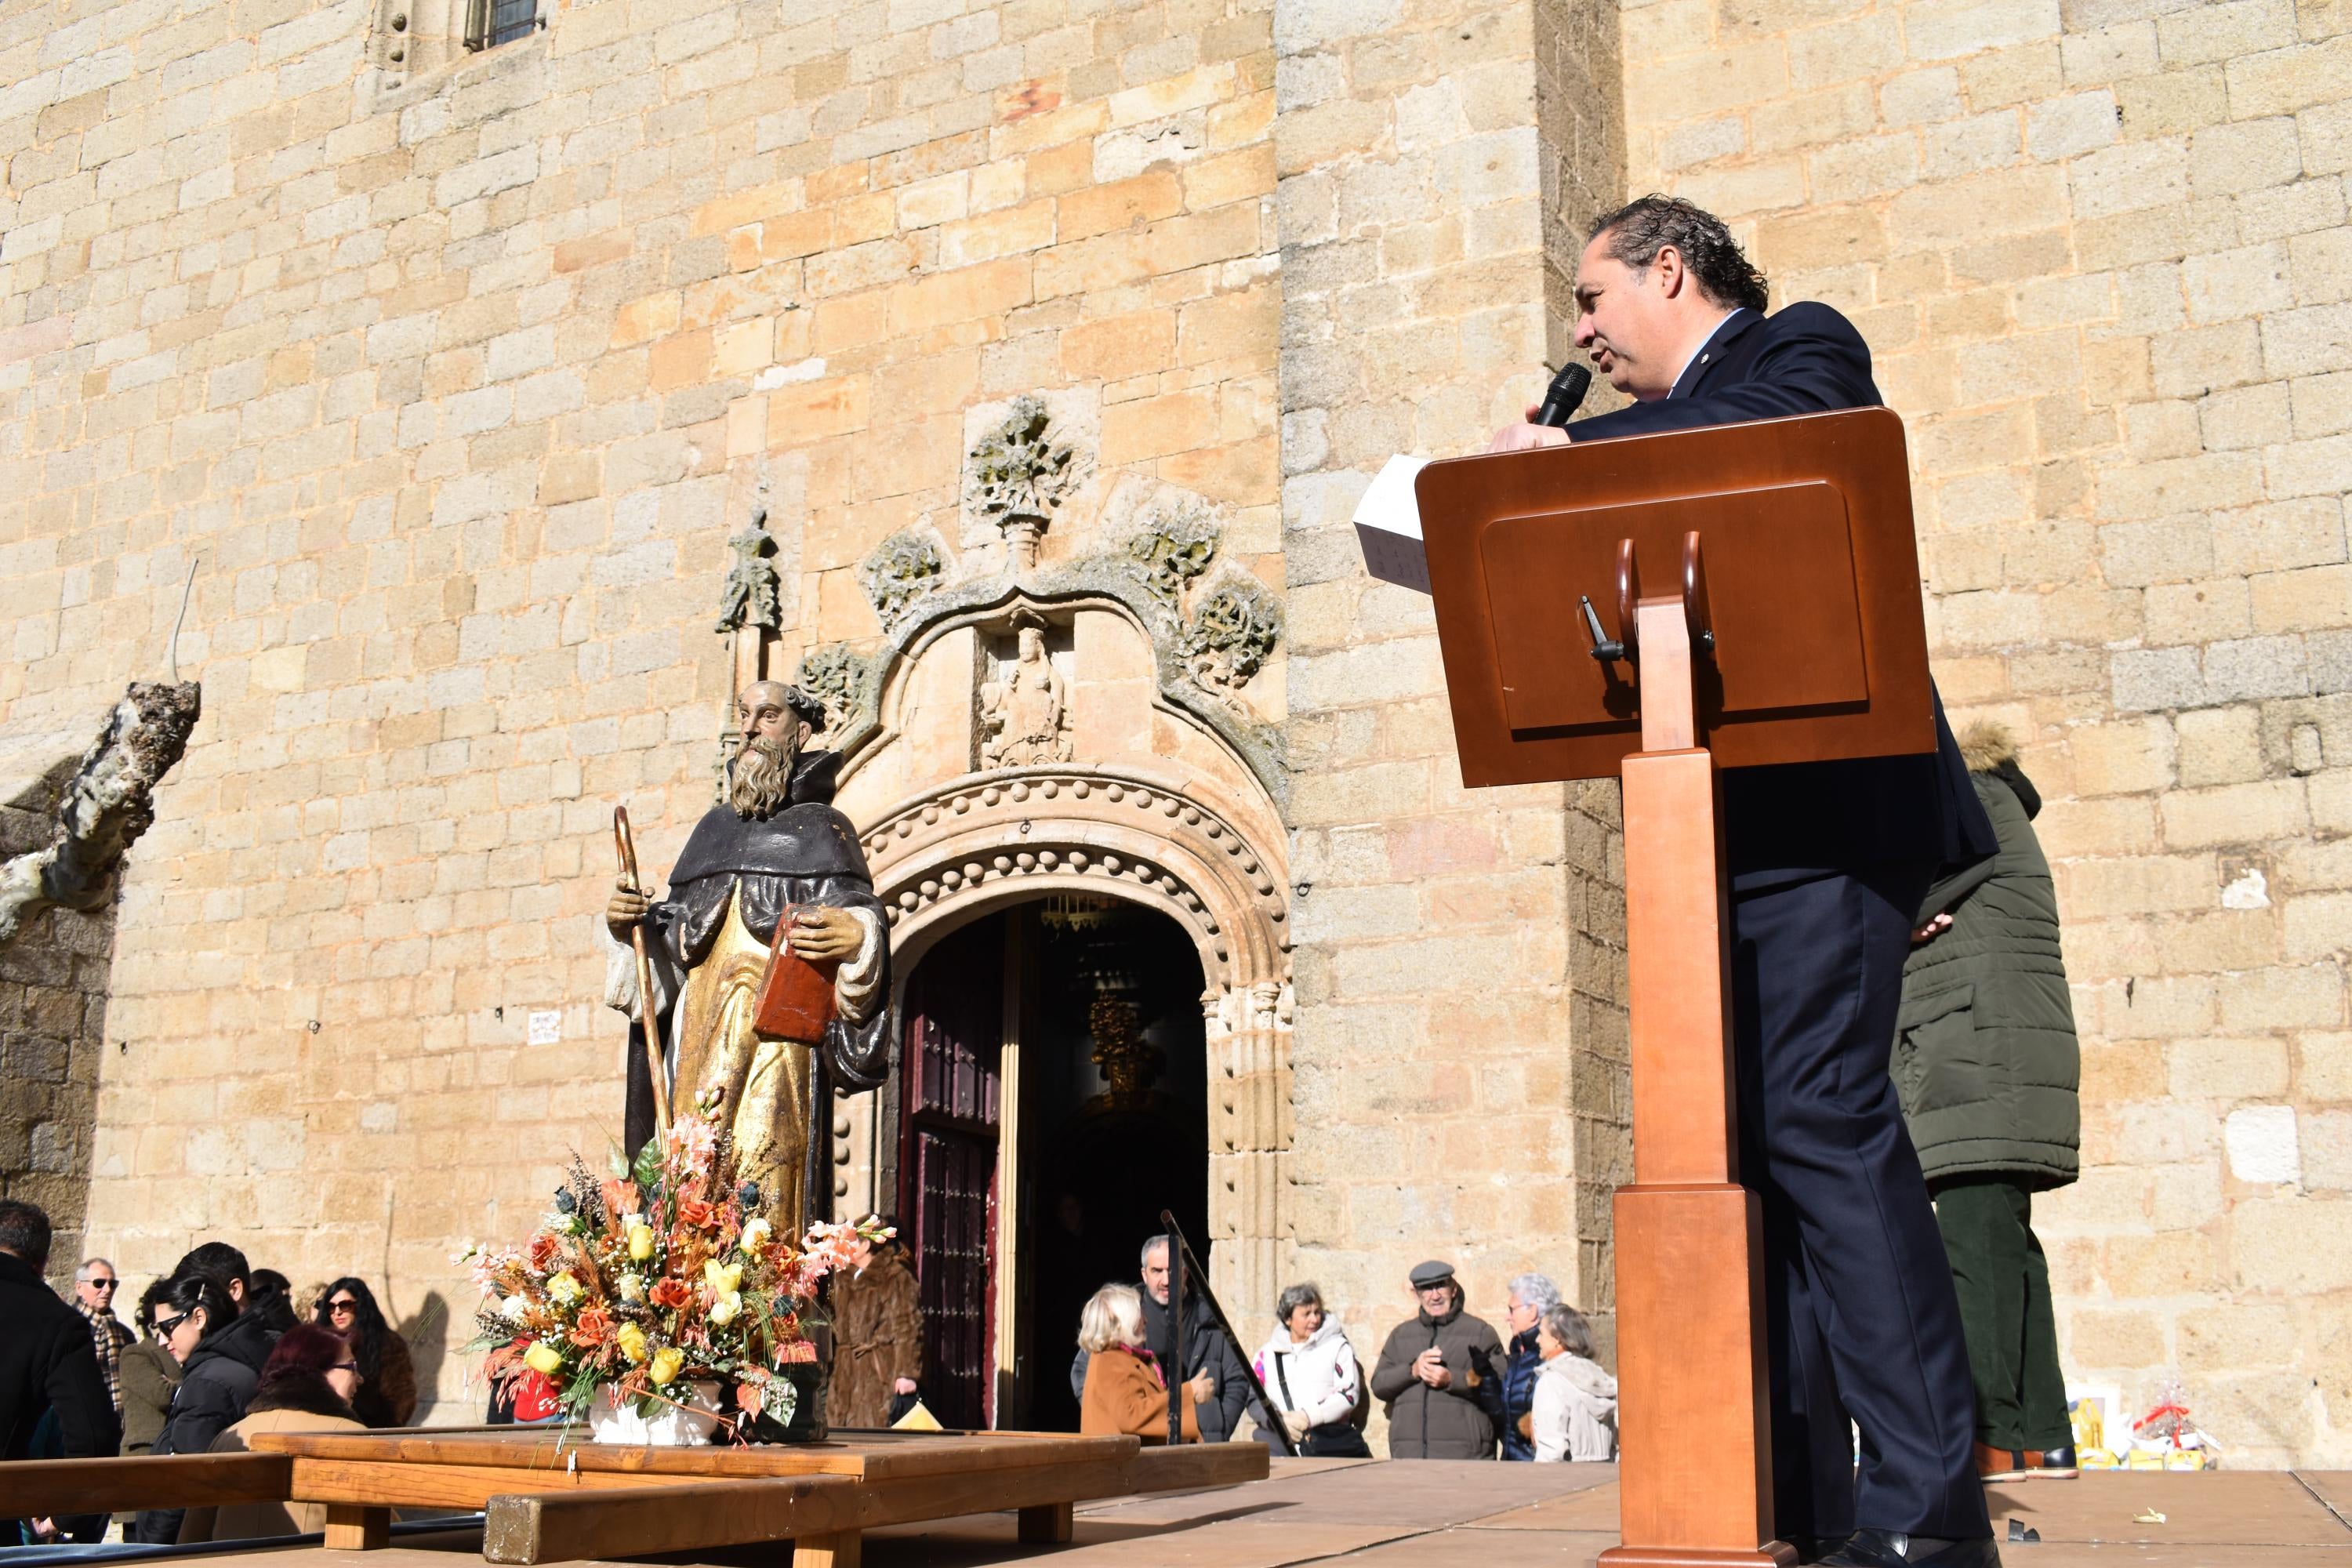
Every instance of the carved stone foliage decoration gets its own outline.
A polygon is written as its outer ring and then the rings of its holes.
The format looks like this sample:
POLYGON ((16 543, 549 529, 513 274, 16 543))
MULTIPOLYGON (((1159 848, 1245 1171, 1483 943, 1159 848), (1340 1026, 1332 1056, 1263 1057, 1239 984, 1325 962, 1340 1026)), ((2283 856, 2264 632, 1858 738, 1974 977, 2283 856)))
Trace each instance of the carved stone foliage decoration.
POLYGON ((1251 579, 1237 575, 1205 594, 1197 604, 1182 635, 1181 649, 1194 678, 1205 687, 1227 692, 1238 691, 1269 659, 1281 634, 1281 608, 1272 594, 1251 579))
POLYGON ((824 704, 827 734, 837 736, 854 729, 870 708, 871 661, 841 644, 830 644, 804 653, 793 683, 824 704))
POLYGON ((1084 474, 1076 447, 1053 432, 1050 414, 1043 399, 1028 395, 1014 400, 1002 423, 982 438, 970 454, 969 501, 974 513, 996 524, 1003 532, 1015 572, 1025 571, 1035 565, 1039 541, 1055 514, 1076 489, 1084 474))
POLYGON ((775 541, 765 531, 766 511, 762 508, 754 513, 751 525, 728 542, 735 558, 726 578, 719 614, 714 630, 729 634, 749 626, 775 630, 781 627, 780 577, 772 559, 775 541))
POLYGON ((1128 539, 1125 545, 1150 598, 1172 617, 1181 613, 1182 596, 1187 586, 1209 570, 1221 542, 1222 531, 1207 504, 1196 499, 1181 505, 1156 509, 1144 526, 1128 539))
POLYGON ((947 561, 937 541, 926 531, 907 529, 886 539, 860 566, 861 585, 887 635, 896 631, 916 603, 942 584, 947 561))
POLYGON ((1071 761, 1074 753, 1066 686, 1045 645, 1045 622, 1033 612, 1024 610, 1014 616, 1015 647, 1013 657, 998 661, 996 678, 982 682, 979 690, 981 764, 988 769, 1071 761))

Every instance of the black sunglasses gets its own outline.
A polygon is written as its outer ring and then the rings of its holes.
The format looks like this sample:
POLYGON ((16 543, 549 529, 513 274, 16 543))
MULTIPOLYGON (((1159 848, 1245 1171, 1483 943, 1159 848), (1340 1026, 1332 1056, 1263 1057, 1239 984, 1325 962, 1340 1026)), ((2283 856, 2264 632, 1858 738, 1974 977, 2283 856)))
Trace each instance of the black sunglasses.
POLYGON ((154 1323, 154 1331, 159 1338, 166 1338, 192 1315, 192 1312, 184 1312, 167 1320, 157 1320, 154 1323))
POLYGON ((84 1282, 92 1288, 102 1290, 110 1290, 115 1289, 120 1282, 115 1279, 108 1278, 106 1279, 93 1279, 84 1282))

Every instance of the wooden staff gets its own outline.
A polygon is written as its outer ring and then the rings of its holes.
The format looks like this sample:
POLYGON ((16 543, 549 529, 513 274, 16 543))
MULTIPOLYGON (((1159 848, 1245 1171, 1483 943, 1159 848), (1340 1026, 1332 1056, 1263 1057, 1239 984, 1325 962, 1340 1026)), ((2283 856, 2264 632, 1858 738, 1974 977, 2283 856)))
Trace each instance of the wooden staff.
MULTIPOLYGON (((666 1133, 671 1124, 667 1064, 661 1041, 650 961, 642 921, 631 929, 640 994, 640 1005, 656 1123, 656 1136, 666 1133)), ((621 872, 630 890, 644 894, 628 816, 625 806, 614 807, 614 832, 621 872)))

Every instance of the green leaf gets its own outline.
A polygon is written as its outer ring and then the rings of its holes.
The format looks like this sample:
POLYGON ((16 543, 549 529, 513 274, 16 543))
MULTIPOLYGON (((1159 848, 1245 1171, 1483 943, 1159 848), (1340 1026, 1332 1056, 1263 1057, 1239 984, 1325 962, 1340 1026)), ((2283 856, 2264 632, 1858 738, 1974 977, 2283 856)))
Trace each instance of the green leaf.
POLYGON ((649 1194, 659 1177, 661 1169, 661 1138, 658 1131, 640 1150, 635 1159, 633 1172, 635 1181, 649 1194))

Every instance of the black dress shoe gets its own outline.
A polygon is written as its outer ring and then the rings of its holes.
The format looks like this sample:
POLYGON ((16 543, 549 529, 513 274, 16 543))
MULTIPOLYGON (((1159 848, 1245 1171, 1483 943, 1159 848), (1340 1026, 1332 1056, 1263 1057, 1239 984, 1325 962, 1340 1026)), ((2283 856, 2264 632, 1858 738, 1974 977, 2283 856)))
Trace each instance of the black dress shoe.
POLYGON ((1867 1528, 1858 1530, 1837 1548, 1818 1560, 1822 1568, 1999 1568, 2000 1559, 1991 1538, 1930 1543, 1898 1531, 1867 1528))

